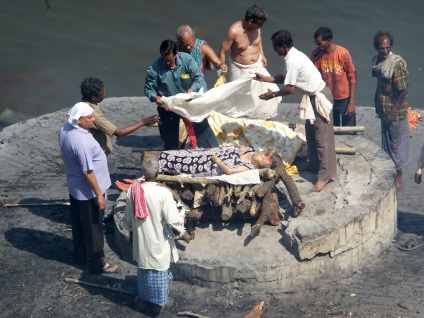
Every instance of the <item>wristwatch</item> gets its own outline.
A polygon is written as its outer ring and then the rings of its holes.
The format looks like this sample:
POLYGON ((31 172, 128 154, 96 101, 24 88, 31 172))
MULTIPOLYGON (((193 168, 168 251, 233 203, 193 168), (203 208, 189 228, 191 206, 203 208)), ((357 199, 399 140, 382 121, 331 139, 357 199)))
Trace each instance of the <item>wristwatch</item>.
POLYGON ((276 92, 273 92, 272 95, 273 98, 277 97, 276 96, 276 92))

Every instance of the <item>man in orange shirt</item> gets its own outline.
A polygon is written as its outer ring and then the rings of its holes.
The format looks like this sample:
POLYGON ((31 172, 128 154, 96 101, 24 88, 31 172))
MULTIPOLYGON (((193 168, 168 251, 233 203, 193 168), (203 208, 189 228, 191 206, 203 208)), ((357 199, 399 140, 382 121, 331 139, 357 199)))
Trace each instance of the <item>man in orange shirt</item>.
POLYGON ((350 55, 349 51, 343 47, 332 42, 333 33, 328 27, 321 27, 316 30, 314 37, 317 48, 312 53, 311 60, 320 72, 323 79, 330 88, 332 92, 334 100, 333 111, 333 126, 356 126, 355 103, 356 81, 356 71, 350 55))

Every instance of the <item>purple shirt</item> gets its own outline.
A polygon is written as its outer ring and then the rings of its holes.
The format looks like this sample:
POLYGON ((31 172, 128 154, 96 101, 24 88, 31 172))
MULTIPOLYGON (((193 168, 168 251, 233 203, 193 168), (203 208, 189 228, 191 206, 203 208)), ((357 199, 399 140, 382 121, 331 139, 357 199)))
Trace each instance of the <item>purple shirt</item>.
POLYGON ((76 200, 89 200, 96 197, 88 182, 84 172, 93 170, 95 174, 98 186, 104 194, 111 184, 107 163, 107 158, 101 147, 88 130, 79 127, 75 128, 67 122, 59 131, 59 143, 66 170, 66 175, 69 192, 76 200))

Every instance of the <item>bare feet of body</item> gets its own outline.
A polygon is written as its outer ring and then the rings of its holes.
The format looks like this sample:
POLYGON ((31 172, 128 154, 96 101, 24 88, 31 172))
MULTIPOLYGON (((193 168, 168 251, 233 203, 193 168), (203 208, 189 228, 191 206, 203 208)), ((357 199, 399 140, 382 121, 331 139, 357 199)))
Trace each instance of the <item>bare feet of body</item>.
POLYGON ((320 192, 325 186, 329 181, 330 180, 317 180, 317 181, 313 187, 312 187, 311 191, 314 192, 320 192))

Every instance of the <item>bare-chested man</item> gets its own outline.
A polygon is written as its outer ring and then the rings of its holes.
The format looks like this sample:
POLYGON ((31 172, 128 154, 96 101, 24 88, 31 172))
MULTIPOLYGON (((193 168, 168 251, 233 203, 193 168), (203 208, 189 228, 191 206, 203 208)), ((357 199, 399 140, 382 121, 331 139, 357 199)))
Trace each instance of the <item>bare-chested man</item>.
POLYGON ((230 50, 231 61, 226 65, 229 65, 229 79, 230 81, 248 76, 253 72, 254 73, 260 68, 266 66, 267 62, 262 50, 261 27, 267 20, 267 16, 263 8, 257 5, 254 5, 247 9, 244 20, 238 21, 231 25, 223 42, 220 49, 219 56, 222 63, 225 63, 226 55, 227 51, 230 50))

